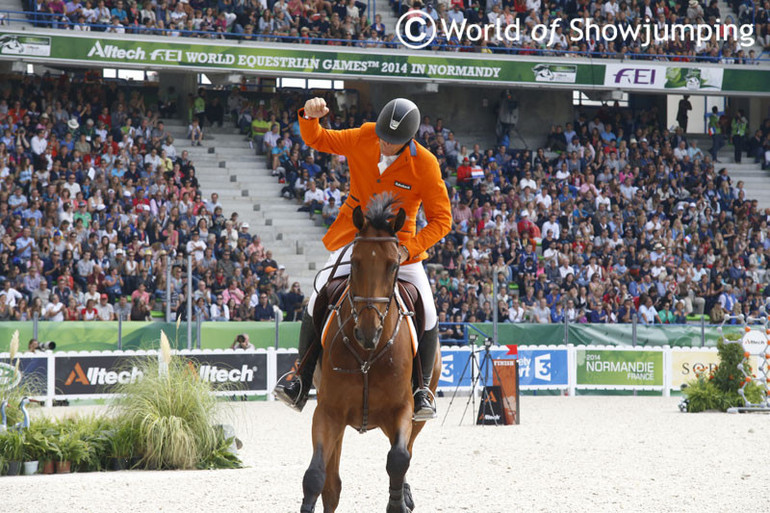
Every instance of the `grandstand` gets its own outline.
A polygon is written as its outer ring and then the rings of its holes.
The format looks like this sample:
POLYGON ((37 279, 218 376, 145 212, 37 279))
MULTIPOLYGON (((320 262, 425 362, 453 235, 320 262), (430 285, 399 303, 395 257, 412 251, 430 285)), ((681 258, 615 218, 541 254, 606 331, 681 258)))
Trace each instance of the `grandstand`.
MULTIPOLYGON (((63 317, 72 321, 92 316, 105 293, 109 304, 134 319, 119 297, 137 298, 138 281, 126 259, 132 249, 139 276, 144 267, 152 277, 144 287, 156 312, 167 306, 184 315, 185 257, 194 252, 192 226, 205 219, 204 233, 217 261, 236 260, 223 266, 205 257, 214 277, 201 267, 193 272, 194 319, 255 320, 255 310, 237 308, 247 293, 255 308, 261 292, 292 321, 302 300, 290 285, 297 281, 306 299, 327 253, 320 241, 329 219, 319 205, 303 208, 304 170, 312 171, 322 190, 335 182, 344 200, 347 171, 344 161, 308 150, 292 127, 298 109, 311 95, 323 95, 333 107, 328 126, 341 129, 375 119, 377 109, 396 94, 414 98, 426 118, 416 139, 438 156, 455 212, 455 230, 432 250, 428 262, 446 340, 465 341, 467 323, 492 321, 496 309, 499 322, 676 323, 718 320, 719 313, 757 313, 768 295, 770 188, 770 92, 764 39, 736 58, 730 42, 702 49, 662 47, 651 64, 649 51, 617 60, 615 51, 507 47, 438 39, 444 54, 397 49, 392 37, 398 15, 412 7, 400 2, 330 3, 329 29, 319 14, 296 3, 268 2, 272 12, 298 10, 287 28, 263 21, 271 15, 220 2, 211 16, 225 21, 218 31, 195 13, 205 2, 178 3, 150 9, 157 19, 190 9, 197 24, 186 28, 128 23, 120 30, 32 11, 35 5, 5 0, 0 69, 9 78, 0 98, 8 151, 0 196, 2 272, 8 291, 0 292, 0 320, 43 318, 48 305, 34 306, 39 279, 29 275, 31 267, 39 266, 51 290, 67 293, 63 317), (43 144, 58 154, 61 144, 75 146, 81 133, 100 122, 103 108, 122 123, 130 110, 132 124, 112 126, 114 142, 90 147, 91 165, 33 155, 32 146, 14 155, 19 128, 44 129, 43 144), (141 130, 171 134, 179 167, 142 174, 112 165, 114 155, 125 151, 123 166, 131 160, 132 144, 140 154, 164 151, 163 141, 135 143, 141 130), (30 183, 41 182, 54 167, 61 173, 56 200, 41 186, 41 205, 57 203, 54 210, 25 208, 16 192, 31 199, 30 183), (222 215, 187 215, 152 232, 160 206, 196 211, 213 199, 217 193, 222 215), (74 254, 59 254, 69 269, 52 271, 52 245, 57 229, 65 240, 71 230, 80 244, 74 254), (285 139, 261 152, 271 113, 285 139), (105 223, 92 241, 88 228, 74 227, 77 216, 105 223), (692 106, 686 131, 678 108, 686 93, 692 106), (16 100, 35 116, 21 122, 13 116, 16 100), (93 271, 117 266, 124 285, 119 291, 109 273, 93 271), (84 195, 71 202, 68 170, 84 195), (352 29, 357 20, 367 28, 378 16, 386 29, 352 29), (37 242, 37 256, 18 247, 30 237, 37 242), (92 264, 77 266, 86 246, 92 251, 92 264), (202 139, 188 136, 194 118, 202 129, 202 139), (165 256, 180 268, 166 279, 165 256), (219 295, 235 303, 230 313, 216 302, 219 295), (173 196, 155 201, 156 187, 173 196), (191 193, 190 204, 180 206, 182 191, 191 193), (60 118, 56 101, 63 102, 68 116, 60 118), (70 201, 75 212, 54 212, 70 201), (115 220, 116 242, 105 222, 115 220), (185 185, 192 166, 197 184, 185 185), (744 148, 737 163, 734 140, 744 148), (710 134, 712 120, 719 129, 719 137, 710 134), (128 147, 118 139, 130 133, 128 147), (724 144, 710 155, 713 142, 724 144)), ((669 17, 687 17, 688 8, 732 13, 736 19, 761 25, 766 15, 761 5, 683 5, 669 17)), ((487 15, 498 4, 526 19, 530 3, 545 17, 555 16, 540 2, 486 2, 487 15)), ((464 16, 482 21, 483 12, 463 3, 464 16)), ((594 19, 604 21, 604 4, 595 4, 594 19)))

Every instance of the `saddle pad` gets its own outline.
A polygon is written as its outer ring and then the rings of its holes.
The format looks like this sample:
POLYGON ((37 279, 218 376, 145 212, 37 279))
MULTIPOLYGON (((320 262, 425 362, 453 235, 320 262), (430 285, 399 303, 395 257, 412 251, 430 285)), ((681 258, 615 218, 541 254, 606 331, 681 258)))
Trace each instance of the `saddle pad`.
MULTIPOLYGON (((413 356, 416 355, 419 340, 415 326, 411 316, 404 319, 409 333, 413 352, 413 356)), ((333 309, 325 322, 321 334, 321 342, 324 349, 327 347, 327 336, 331 323, 336 321, 337 310, 333 309)), ((398 289, 396 289, 395 296, 398 306, 401 311, 406 311, 406 307, 398 289)), ((345 298, 349 287, 346 286, 345 289, 335 305, 335 307, 339 307, 345 298)))

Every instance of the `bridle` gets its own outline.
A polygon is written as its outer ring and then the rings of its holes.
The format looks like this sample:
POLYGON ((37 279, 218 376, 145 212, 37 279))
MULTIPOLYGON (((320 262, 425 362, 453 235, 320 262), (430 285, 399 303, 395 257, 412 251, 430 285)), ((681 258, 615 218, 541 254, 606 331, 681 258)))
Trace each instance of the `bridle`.
MULTIPOLYGON (((391 287, 389 296, 378 296, 368 297, 351 295, 350 289, 346 295, 351 309, 351 313, 354 323, 354 328, 358 327, 360 313, 356 308, 356 303, 365 303, 362 310, 373 309, 377 315, 380 321, 380 331, 382 330, 390 308, 395 293, 395 289, 398 278, 398 266, 393 279, 393 286, 391 287), (387 304, 384 312, 377 308, 377 304, 387 304)), ((378 236, 368 237, 356 236, 352 244, 354 245, 359 242, 394 242, 398 248, 399 241, 397 237, 385 236, 378 236)))
MULTIPOLYGON (((343 320, 340 314, 340 308, 344 300, 327 307, 336 314, 338 330, 337 334, 330 343, 329 354, 338 336, 342 337, 343 344, 353 356, 358 364, 358 368, 347 368, 337 367, 332 362, 332 369, 336 372, 351 374, 361 373, 363 378, 363 395, 362 422, 358 432, 363 433, 367 432, 368 418, 369 371, 374 363, 378 361, 389 349, 393 344, 398 334, 404 318, 413 316, 413 313, 398 307, 398 318, 393 332, 384 344, 379 344, 379 335, 373 349, 367 351, 366 359, 362 358, 343 329, 348 322, 352 318, 354 330, 358 327, 359 317, 362 312, 370 308, 375 310, 380 321, 379 334, 381 334, 395 295, 398 277, 398 268, 397 266, 389 296, 375 296, 369 297, 352 295, 350 288, 350 274, 348 278, 348 286, 345 295, 350 306, 351 316, 343 320), (380 304, 387 304, 384 313, 376 306, 380 304), (356 309, 356 303, 365 303, 361 311, 356 309)), ((340 253, 340 257, 334 265, 330 276, 334 277, 337 267, 342 263, 341 259, 347 248, 359 242, 393 242, 398 248, 399 240, 394 236, 378 236, 366 237, 357 235, 340 253)))

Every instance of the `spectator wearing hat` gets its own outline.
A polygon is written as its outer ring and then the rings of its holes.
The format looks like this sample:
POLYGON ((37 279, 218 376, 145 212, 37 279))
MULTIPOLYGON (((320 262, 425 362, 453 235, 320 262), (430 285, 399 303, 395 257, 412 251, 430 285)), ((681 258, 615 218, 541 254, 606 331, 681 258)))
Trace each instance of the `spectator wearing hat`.
POLYGON ((115 315, 113 306, 109 302, 109 296, 105 293, 100 294, 100 301, 97 307, 98 312, 99 320, 104 321, 115 321, 115 315))
POLYGON ((205 252, 207 248, 207 244, 201 239, 198 229, 192 231, 191 235, 191 239, 186 243, 186 250, 187 254, 191 254, 195 260, 195 262, 199 262, 203 261, 205 252))

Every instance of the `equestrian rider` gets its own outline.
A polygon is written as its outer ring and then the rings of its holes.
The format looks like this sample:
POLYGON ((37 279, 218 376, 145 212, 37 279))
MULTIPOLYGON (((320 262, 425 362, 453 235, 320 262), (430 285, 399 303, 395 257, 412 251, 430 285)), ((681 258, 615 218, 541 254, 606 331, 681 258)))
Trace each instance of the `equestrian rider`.
MULTIPOLYGON (((398 232, 400 261, 399 278, 415 285, 422 298, 425 331, 418 344, 423 382, 415 384, 415 421, 434 419, 437 411, 429 388, 438 342, 437 314, 431 288, 421 261, 427 257, 425 251, 447 235, 451 228, 451 206, 437 160, 433 154, 414 140, 421 118, 418 108, 411 100, 399 98, 390 101, 381 111, 376 123, 366 123, 357 129, 329 130, 320 127, 319 119, 329 112, 324 98, 312 98, 298 111, 301 135, 306 144, 318 151, 346 156, 350 171, 350 192, 336 219, 323 238, 324 245, 332 253, 317 280, 319 289, 329 281, 331 270, 345 246, 352 242, 357 232, 352 220, 353 210, 360 205, 364 211, 369 198, 382 193, 393 193, 408 216, 403 229, 398 232), (428 224, 417 233, 415 222, 421 204, 428 224)), ((318 295, 314 290, 303 317, 299 343, 299 360, 308 355, 303 368, 292 381, 279 383, 274 390, 275 396, 300 412, 306 403, 320 347, 311 315, 318 295)), ((350 267, 346 264, 337 267, 336 277, 348 275, 350 267)), ((349 262, 351 246, 341 258, 342 262, 349 262)))

